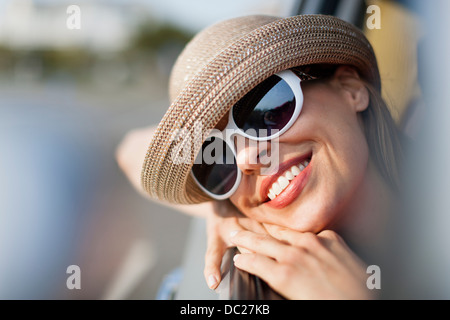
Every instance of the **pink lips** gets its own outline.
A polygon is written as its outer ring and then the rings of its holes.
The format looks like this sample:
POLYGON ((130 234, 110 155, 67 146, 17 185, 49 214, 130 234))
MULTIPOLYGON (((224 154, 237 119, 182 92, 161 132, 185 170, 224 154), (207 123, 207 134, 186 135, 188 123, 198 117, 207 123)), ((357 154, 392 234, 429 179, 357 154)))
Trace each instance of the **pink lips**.
POLYGON ((306 160, 311 158, 312 154, 310 153, 305 155, 288 160, 280 164, 278 171, 274 174, 264 179, 262 182, 260 190, 260 197, 265 201, 264 205, 273 208, 279 209, 283 208, 287 206, 291 203, 299 196, 307 182, 309 176, 311 171, 311 163, 297 176, 292 180, 287 188, 280 194, 274 199, 270 201, 267 195, 269 191, 269 189, 275 181, 289 169, 293 166, 297 165, 306 160))

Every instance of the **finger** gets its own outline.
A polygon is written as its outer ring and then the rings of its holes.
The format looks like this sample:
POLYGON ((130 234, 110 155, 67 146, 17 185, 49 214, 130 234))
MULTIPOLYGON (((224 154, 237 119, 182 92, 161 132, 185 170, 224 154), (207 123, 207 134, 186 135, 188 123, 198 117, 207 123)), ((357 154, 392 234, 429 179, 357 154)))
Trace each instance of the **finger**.
POLYGON ((345 242, 336 232, 329 230, 324 230, 318 234, 319 239, 320 239, 325 246, 330 249, 336 248, 339 245, 343 247, 348 248, 347 244, 345 242))
POLYGON ((251 253, 253 254, 241 254, 235 255, 234 259, 234 265, 239 269, 247 272, 256 276, 260 278, 276 291, 282 294, 285 284, 282 282, 291 274, 285 271, 286 267, 278 263, 274 260, 266 256, 259 254, 251 253))
MULTIPOLYGON (((252 219, 244 217, 238 217, 235 219, 227 219, 223 228, 221 228, 222 233, 222 238, 226 239, 228 246, 232 246, 235 245, 231 242, 230 235, 240 231, 250 231, 263 234, 268 233, 265 229, 262 224, 252 219)), ((241 253, 249 253, 253 251, 251 251, 243 247, 237 247, 241 253)))
POLYGON ((292 235, 288 232, 289 230, 287 228, 275 225, 265 223, 263 225, 267 233, 268 233, 274 238, 287 243, 292 244, 294 243, 292 235))
POLYGON ((220 229, 221 231, 221 236, 222 240, 226 243, 227 248, 233 247, 237 247, 239 252, 242 253, 251 253, 251 251, 243 247, 237 246, 231 241, 232 235, 242 231, 247 231, 247 230, 233 219, 227 219, 220 229))
POLYGON ((228 239, 228 236, 231 230, 245 230, 237 223, 237 219, 232 218, 218 220, 209 218, 207 228, 207 249, 205 255, 205 259, 204 276, 209 288, 214 289, 218 286, 221 280, 221 266, 223 257, 227 249, 233 245, 228 239))
POLYGON ((264 234, 262 233, 267 233, 266 229, 264 227, 261 223, 256 221, 256 220, 245 217, 239 217, 238 220, 238 222, 244 229, 255 232, 255 233, 259 233, 264 234))
MULTIPOLYGON (((321 232, 319 235, 311 232, 301 232, 278 226, 265 224, 264 226, 269 234, 276 239, 293 247, 298 248, 304 253, 303 257, 312 256, 321 261, 333 261, 344 251, 349 251, 349 249, 345 250, 342 245, 346 246, 341 237, 336 233, 332 231, 321 232)), ((297 254, 295 255, 297 259, 301 256, 296 252, 297 254)))
POLYGON ((213 205, 215 214, 222 217, 232 218, 234 219, 226 219, 226 221, 233 220, 245 229, 250 230, 256 232, 265 233, 265 230, 261 223, 253 219, 251 219, 245 216, 229 201, 214 201, 213 205))
POLYGON ((286 251, 287 246, 274 238, 267 234, 259 234, 249 231, 243 230, 245 231, 235 231, 230 234, 230 241, 235 245, 249 250, 253 252, 257 253, 276 259, 286 251))
POLYGON ((234 232, 237 232, 246 230, 239 222, 239 218, 228 218, 224 220, 218 225, 216 227, 222 239, 224 240, 228 247, 230 247, 234 245, 230 240, 230 239, 229 235, 234 232))
POLYGON ((220 238, 216 236, 211 236, 208 240, 206 254, 205 252, 205 257, 204 276, 208 286, 211 289, 216 289, 221 280, 221 276, 220 267, 222 262, 222 258, 226 250, 226 246, 220 238))
POLYGON ((297 231, 283 227, 273 225, 263 224, 269 234, 274 238, 282 242, 298 247, 305 249, 309 252, 313 252, 317 250, 323 249, 323 244, 320 239, 316 234, 309 232, 303 232, 297 231))
POLYGON ((324 230, 318 234, 318 239, 320 240, 324 247, 326 247, 328 251, 336 256, 341 257, 341 260, 352 260, 357 257, 342 238, 335 232, 330 230, 324 230))
POLYGON ((351 268, 358 268, 364 267, 365 269, 366 264, 354 253, 343 239, 343 238, 339 236, 336 232, 329 230, 324 230, 318 234, 319 239, 321 240, 328 249, 331 252, 335 255, 340 257, 341 261, 351 268))

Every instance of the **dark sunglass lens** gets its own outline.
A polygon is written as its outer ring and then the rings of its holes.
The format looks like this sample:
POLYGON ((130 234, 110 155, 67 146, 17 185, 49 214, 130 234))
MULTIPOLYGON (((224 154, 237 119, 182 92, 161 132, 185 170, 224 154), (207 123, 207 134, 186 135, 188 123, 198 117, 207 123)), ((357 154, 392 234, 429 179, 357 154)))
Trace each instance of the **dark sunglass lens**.
POLYGON ((236 181, 238 170, 234 156, 232 151, 226 143, 221 139, 213 137, 204 142, 202 149, 197 158, 192 169, 193 174, 202 187, 210 192, 217 195, 223 195, 229 192, 233 187, 236 181))
POLYGON ((233 118, 238 127, 249 135, 258 137, 261 136, 270 136, 273 130, 279 131, 285 127, 294 113, 296 101, 294 93, 288 84, 279 77, 274 75, 269 78, 254 88, 235 105, 233 109, 233 118))

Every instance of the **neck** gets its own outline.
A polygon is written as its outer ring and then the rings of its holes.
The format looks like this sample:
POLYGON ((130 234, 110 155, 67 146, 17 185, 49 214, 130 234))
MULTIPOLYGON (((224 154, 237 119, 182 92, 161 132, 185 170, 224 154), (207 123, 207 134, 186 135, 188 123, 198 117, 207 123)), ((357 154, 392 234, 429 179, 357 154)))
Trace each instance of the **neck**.
POLYGON ((392 209, 393 200, 391 190, 380 175, 372 162, 369 162, 366 174, 361 184, 355 193, 353 198, 348 206, 344 210, 345 214, 336 225, 336 229, 357 253, 364 256, 363 252, 370 252, 370 256, 364 257, 370 259, 375 258, 380 256, 386 245, 382 241, 386 239, 385 234, 388 224, 388 219, 392 209))

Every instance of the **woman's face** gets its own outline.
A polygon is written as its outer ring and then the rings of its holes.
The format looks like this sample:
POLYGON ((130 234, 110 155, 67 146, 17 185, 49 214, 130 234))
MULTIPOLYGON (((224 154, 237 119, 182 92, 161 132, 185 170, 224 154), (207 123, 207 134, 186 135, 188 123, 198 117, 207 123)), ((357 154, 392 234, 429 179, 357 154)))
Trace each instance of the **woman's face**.
MULTIPOLYGON (((369 159, 369 152, 362 125, 358 113, 368 107, 368 93, 355 71, 348 67, 340 67, 330 80, 302 82, 304 101, 302 112, 293 126, 278 139, 279 166, 277 172, 272 172, 268 175, 262 175, 263 164, 250 164, 249 158, 255 158, 264 151, 254 146, 241 147, 237 152, 237 162, 243 174, 240 186, 230 199, 243 214, 260 222, 280 225, 301 231, 318 232, 333 224, 339 218, 354 199, 353 195, 364 178, 369 159)), ((267 145, 268 149, 276 150, 272 142, 267 145)))

